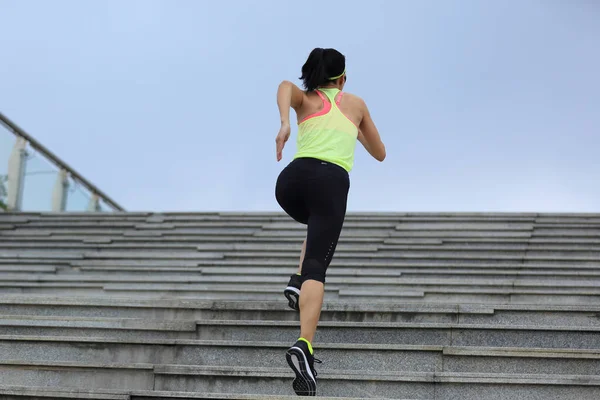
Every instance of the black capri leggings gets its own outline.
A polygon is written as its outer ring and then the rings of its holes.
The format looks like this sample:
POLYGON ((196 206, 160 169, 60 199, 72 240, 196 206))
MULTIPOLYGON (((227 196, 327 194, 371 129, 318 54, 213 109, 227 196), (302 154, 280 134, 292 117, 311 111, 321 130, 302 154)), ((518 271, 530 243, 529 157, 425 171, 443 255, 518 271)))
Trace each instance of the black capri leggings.
POLYGON ((302 267, 302 280, 316 280, 324 283, 326 272, 336 249, 346 213, 348 195, 350 184, 349 175, 346 170, 337 165, 314 158, 299 158, 292 161, 280 174, 277 181, 275 193, 277 201, 286 213, 297 222, 308 225, 305 257, 302 267))

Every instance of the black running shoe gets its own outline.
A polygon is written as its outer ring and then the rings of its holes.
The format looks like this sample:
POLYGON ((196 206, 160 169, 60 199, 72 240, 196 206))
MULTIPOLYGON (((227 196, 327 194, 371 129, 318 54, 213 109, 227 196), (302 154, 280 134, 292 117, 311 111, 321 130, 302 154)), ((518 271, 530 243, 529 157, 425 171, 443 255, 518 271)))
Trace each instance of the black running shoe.
POLYGON ((289 307, 299 312, 299 300, 300 292, 303 281, 301 275, 293 274, 290 279, 288 285, 284 291, 284 296, 288 299, 288 303, 289 307))
POLYGON ((296 394, 300 396, 316 396, 316 379, 317 373, 314 367, 314 362, 321 363, 321 361, 314 358, 314 356, 310 354, 307 343, 299 340, 287 351, 286 358, 289 365, 294 372, 296 376, 293 382, 293 388, 296 394))

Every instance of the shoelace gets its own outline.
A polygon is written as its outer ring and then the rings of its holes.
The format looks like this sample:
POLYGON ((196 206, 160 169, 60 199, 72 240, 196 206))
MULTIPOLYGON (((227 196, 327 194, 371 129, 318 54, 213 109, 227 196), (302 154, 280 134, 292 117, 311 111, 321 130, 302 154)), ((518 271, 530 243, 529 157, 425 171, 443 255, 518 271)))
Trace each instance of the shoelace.
MULTIPOLYGON (((315 370, 314 366, 311 366, 312 374, 313 372, 314 377, 318 377, 316 376, 318 375, 316 370, 315 370)), ((318 359, 314 358, 313 357, 314 362, 319 363, 317 364, 322 364, 322 361, 318 359)))

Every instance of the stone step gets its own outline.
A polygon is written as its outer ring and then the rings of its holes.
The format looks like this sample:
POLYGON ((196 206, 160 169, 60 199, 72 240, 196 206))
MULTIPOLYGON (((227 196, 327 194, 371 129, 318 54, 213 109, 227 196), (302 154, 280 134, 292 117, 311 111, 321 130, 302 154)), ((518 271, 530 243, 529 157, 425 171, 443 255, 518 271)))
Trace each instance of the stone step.
MULTIPOLYGON (((566 269, 575 271, 600 270, 600 263, 584 262, 559 262, 553 263, 546 261, 542 263, 530 261, 490 260, 485 261, 473 260, 428 260, 424 259, 412 260, 396 260, 390 261, 377 259, 361 260, 352 259, 346 260, 341 260, 334 258, 329 268, 352 267, 361 267, 366 269, 381 268, 402 268, 406 267, 423 268, 446 268, 450 270, 461 267, 488 269, 511 268, 526 268, 552 271, 557 269, 562 270, 566 269)), ((248 258, 237 260, 200 260, 194 263, 187 263, 195 266, 222 267, 286 267, 297 268, 299 259, 281 259, 275 260, 271 259, 265 260, 248 258)), ((79 266, 95 266, 99 265, 120 266, 144 265, 143 262, 105 260, 72 260, 69 264, 79 266)), ((158 260, 152 260, 146 265, 153 266, 165 265, 170 263, 158 264, 158 260)), ((181 261, 173 261, 173 265, 182 266, 181 261)))
POLYGON ((56 260, 75 260, 84 258, 83 254, 68 253, 52 251, 38 251, 40 250, 32 251, 10 251, 2 250, 0 253, 0 260, 32 260, 37 263, 41 260, 45 260, 47 263, 50 259, 56 262, 56 260))
MULTIPOLYGON (((150 274, 153 276, 167 276, 171 275, 176 276, 186 276, 194 273, 196 277, 202 274, 202 267, 169 267, 171 266, 156 267, 138 266, 120 267, 108 266, 86 267, 65 267, 67 272, 58 271, 58 273, 69 273, 80 272, 83 274, 95 274, 118 275, 122 274, 127 275, 146 275, 150 274)), ((595 276, 592 271, 589 276, 595 276)), ((396 275, 399 276, 400 272, 396 275)))
POLYGON ((19 229, 55 229, 59 230, 72 229, 74 230, 85 229, 114 228, 135 229, 138 223, 134 221, 124 221, 120 219, 104 220, 83 220, 79 219, 75 220, 47 220, 41 219, 39 220, 33 220, 23 224, 18 225, 19 229))
MULTIPOLYGON (((127 275, 140 274, 159 274, 194 273, 206 276, 218 275, 219 276, 234 276, 238 275, 243 276, 268 276, 277 277, 282 283, 286 283, 290 276, 295 270, 288 268, 279 268, 275 267, 267 268, 241 267, 234 268, 214 267, 156 267, 134 266, 129 267, 109 266, 97 266, 93 267, 75 267, 84 274, 123 274, 127 275)), ((346 268, 337 268, 328 271, 327 276, 332 277, 397 277, 401 276, 401 271, 394 269, 368 269, 346 268)), ((595 276, 593 272, 586 276, 595 276)), ((578 276, 573 273, 573 277, 578 276)))
MULTIPOLYGON (((569 254, 571 253, 551 252, 521 251, 517 252, 501 251, 492 252, 492 251, 483 252, 471 251, 447 251, 443 250, 431 251, 408 251, 396 252, 379 250, 381 251, 371 253, 347 252, 340 253, 335 255, 335 259, 339 262, 344 262, 351 259, 358 260, 380 259, 387 260, 404 260, 408 259, 419 260, 454 260, 509 261, 516 262, 524 260, 531 261, 543 261, 588 262, 596 262, 600 261, 600 253, 589 252, 589 255, 579 253, 569 254)), ((269 251, 257 252, 237 251, 235 252, 226 252, 222 253, 225 258, 232 260, 254 258, 263 260, 274 259, 280 260, 288 258, 299 259, 299 252, 293 251, 286 252, 282 251, 269 251)), ((174 253, 174 257, 179 255, 181 253, 174 253)))
MULTIPOLYGON (((268 245, 284 243, 301 243, 304 238, 301 234, 290 237, 276 236, 272 237, 231 235, 227 236, 204 237, 192 236, 175 236, 171 237, 167 234, 163 235, 157 233, 137 232, 133 231, 124 237, 122 232, 112 235, 80 235, 74 236, 61 234, 56 236, 44 235, 1 235, 3 243, 17 242, 26 243, 36 243, 40 244, 50 242, 105 244, 110 243, 116 243, 131 244, 152 242, 161 243, 184 243, 191 242, 196 245, 203 243, 216 243, 227 245, 235 243, 263 244, 268 245)), ((546 246, 558 246, 562 248, 595 247, 600 244, 600 240, 593 238, 565 238, 561 237, 507 238, 469 237, 459 238, 403 238, 346 236, 342 234, 339 244, 350 243, 367 243, 397 245, 428 246, 445 244, 474 245, 500 245, 504 244, 540 246, 542 248, 546 246)))
MULTIPOLYGON (((352 302, 375 301, 387 301, 391 298, 397 299, 439 302, 501 304, 514 303, 537 303, 545 301, 554 304, 596 304, 599 300, 600 288, 573 285, 563 287, 523 286, 514 287, 510 284, 503 285, 497 283, 485 288, 472 285, 468 286, 446 285, 392 284, 389 277, 384 283, 364 285, 357 281, 326 286, 326 301, 339 299, 352 302), (360 285, 360 289, 350 287, 360 285), (382 289, 386 297, 382 298, 382 289)), ((253 300, 274 300, 280 297, 283 285, 279 282, 266 283, 249 285, 245 283, 234 282, 228 283, 131 283, 87 282, 39 282, 0 282, 0 293, 58 294, 67 290, 71 295, 124 296, 156 297, 171 296, 182 298, 253 300)))
MULTIPOLYGON (((468 292, 456 290, 448 290, 436 292, 425 292, 420 298, 416 296, 408 297, 400 292, 397 300, 395 292, 390 295, 395 301, 399 300, 409 302, 442 303, 447 302, 451 303, 470 304, 504 304, 508 305, 513 304, 535 305, 539 304, 560 305, 596 305, 600 304, 600 297, 593 293, 579 293, 575 294, 566 292, 562 293, 555 292, 549 293, 542 291, 528 291, 528 293, 522 293, 506 291, 478 291, 468 292)), ((374 300, 371 296, 350 295, 346 292, 341 292, 336 296, 333 294, 326 294, 326 301, 344 301, 354 303, 359 303, 367 301, 385 303, 387 300, 377 299, 374 300)), ((253 300, 273 300, 274 296, 258 295, 253 295, 249 298, 253 300)), ((203 295, 198 298, 211 298, 213 296, 203 295)), ((217 295, 219 299, 226 296, 217 295)))
POLYGON ((112 228, 108 226, 103 228, 81 228, 77 229, 71 228, 67 228, 63 229, 57 228, 50 229, 46 228, 34 228, 28 229, 25 227, 21 226, 14 229, 5 231, 0 231, 0 236, 59 236, 63 235, 68 236, 76 235, 95 236, 118 235, 123 236, 159 236, 166 234, 173 236, 196 236, 200 238, 204 236, 230 236, 234 235, 251 236, 260 231, 259 228, 231 228, 227 227, 223 228, 184 228, 176 230, 124 229, 112 228))
MULTIPOLYGON (((373 221, 369 220, 359 221, 349 219, 344 221, 343 230, 348 231, 358 229, 387 231, 396 229, 397 221, 373 221)), ((300 224, 292 220, 276 222, 267 222, 260 225, 261 229, 266 230, 298 230, 306 232, 306 225, 300 224)), ((224 222, 224 224, 229 224, 229 222, 224 222)))
MULTIPOLYGON (((298 257, 301 247, 301 243, 295 244, 283 244, 279 243, 267 244, 258 243, 256 244, 249 244, 239 243, 235 244, 217 243, 208 243, 199 245, 192 243, 163 243, 159 242, 155 243, 129 243, 111 242, 107 243, 73 242, 52 242, 52 250, 88 252, 111 251, 127 252, 142 249, 146 249, 146 251, 162 251, 171 250, 174 252, 194 252, 251 251, 261 252, 271 250, 296 252, 298 257)), ((336 249, 337 253, 350 252, 377 252, 379 246, 367 244, 340 244, 336 249)), ((12 249, 16 248, 23 249, 40 249, 40 242, 34 242, 24 243, 20 241, 18 242, 10 242, 0 243, 0 249, 12 249)))
MULTIPOLYGON (((320 343, 354 343, 426 345, 494 347, 596 349, 600 348, 599 328, 595 326, 565 326, 478 324, 426 323, 380 323, 372 322, 364 323, 350 322, 324 321, 319 323, 316 339, 320 343)), ((198 320, 198 340, 263 341, 286 342, 298 335, 299 323, 295 321, 254 321, 198 320)))
POLYGON ((87 390, 81 388, 67 389, 63 390, 59 389, 44 387, 18 386, 0 385, 0 397, 4 400, 34 400, 47 399, 56 400, 79 399, 102 400, 130 400, 130 395, 125 393, 119 394, 105 393, 101 391, 87 390))
MULTIPOLYGON (((447 252, 443 251, 429 252, 419 252, 415 251, 409 252, 400 252, 381 251, 370 253, 351 253, 351 252, 336 254, 334 258, 341 263, 347 260, 359 260, 380 259, 392 261, 392 260, 413 259, 425 259, 430 260, 437 259, 460 260, 506 260, 514 262, 522 260, 525 256, 525 252, 520 252, 520 254, 512 254, 505 252, 497 252, 497 254, 492 254, 489 252, 482 254, 475 252, 471 254, 463 252, 447 252)), ((299 252, 277 252, 273 251, 255 252, 246 252, 238 251, 236 252, 226 252, 222 253, 225 258, 233 260, 238 259, 255 258, 263 260, 274 259, 280 260, 288 258, 299 259, 299 252)), ((571 259, 576 260, 583 257, 574 257, 571 259)), ((593 258, 588 259, 593 261, 593 258)))
MULTIPOLYGON (((84 235, 72 236, 67 235, 53 236, 27 236, 23 235, 17 237, 3 236, 1 241, 22 241, 40 243, 69 241, 74 242, 105 243, 117 242, 128 243, 145 243, 149 242, 166 243, 170 242, 181 243, 191 242, 197 245, 203 243, 293 243, 301 245, 304 237, 263 237, 234 235, 224 236, 208 236, 200 238, 196 236, 177 236, 173 237, 156 235, 138 237, 130 235, 126 236, 122 235, 92 235, 88 236, 84 235)), ((339 243, 382 243, 383 239, 379 238, 361 237, 341 237, 339 243)), ((423 243, 434 244, 437 242, 441 243, 441 240, 429 239, 409 239, 402 239, 402 243, 415 244, 423 243)))
MULTIPOLYGON (((325 301, 344 301, 353 303, 368 302, 378 303, 390 301, 401 301, 412 302, 416 301, 435 302, 496 304, 539 304, 545 302, 552 304, 598 304, 600 300, 600 289, 574 288, 557 289, 553 288, 534 289, 502 287, 497 288, 457 287, 438 287, 402 286, 390 287, 380 286, 360 289, 342 288, 330 285, 326 287, 325 301), (381 290, 385 290, 385 298, 381 298, 381 290)), ((263 300, 272 301, 281 298, 282 288, 281 284, 265 284, 260 287, 249 287, 245 285, 219 284, 140 284, 52 282, 43 283, 35 282, 26 282, 16 283, 6 282, 0 284, 0 294, 36 294, 57 295, 67 292, 71 295, 101 296, 132 296, 148 299, 152 298, 157 299, 167 296, 180 299, 245 300, 263 300)))
POLYGON ((25 215, 31 215, 36 216, 41 219, 61 219, 59 220, 70 219, 76 220, 87 219, 99 220, 108 219, 128 219, 147 218, 155 214, 152 213, 144 212, 133 212, 119 211, 108 213, 72 212, 67 211, 63 212, 52 212, 30 213, 25 213, 25 215))
MULTIPOLYGON (((110 400, 225 400, 292 400, 297 399, 297 396, 272 396, 245 394, 218 394, 195 392, 167 391, 150 390, 146 391, 116 390, 106 389, 90 390, 81 388, 71 389, 61 389, 45 387, 25 386, 10 386, 4 385, 0 387, 0 395, 3 400, 30 400, 49 399, 56 400, 79 399, 110 400)), ((356 398, 344 397, 327 397, 319 396, 323 400, 361 400, 356 398)), ((376 400, 386 400, 381 397, 376 400)))
MULTIPOLYGON (((297 320, 298 314, 287 308, 287 304, 281 295, 277 301, 268 302, 256 301, 216 301, 212 300, 172 299, 148 300, 131 298, 53 297, 38 295, 8 295, 0 298, 0 314, 8 316, 35 316, 87 318, 130 318, 179 320, 215 319, 297 320)), ((329 302, 324 304, 321 316, 322 320, 377 322, 457 322, 461 321, 479 323, 491 321, 498 323, 509 323, 516 322, 536 324, 551 324, 563 320, 565 326, 570 324, 584 326, 600 324, 600 306, 579 305, 575 306, 527 305, 510 305, 492 304, 488 305, 450 304, 393 303, 389 301, 385 304, 377 303, 368 303, 360 304, 329 302)))
MULTIPOLYGON (((332 369, 375 371, 450 372, 512 373, 533 374, 543 371, 549 375, 600 375, 600 350, 536 348, 532 349, 501 347, 462 347, 430 345, 318 343, 315 348, 317 356, 325 362, 319 369, 323 374, 332 369)), ((114 363, 195 365, 226 366, 231 365, 251 367, 260 359, 260 364, 278 368, 286 368, 284 353, 296 339, 292 336, 287 342, 214 341, 187 339, 177 339, 69 337, 21 336, 0 336, 0 346, 4 359, 31 362, 72 362, 109 364, 114 363)))
MULTIPOLYGON (((16 361, 0 360, 0 385, 22 385, 24 381, 30 385, 64 389, 80 387, 89 389, 178 391, 207 393, 217 390, 222 393, 237 394, 253 393, 259 395, 293 395, 291 384, 293 375, 289 369, 250 367, 238 367, 124 364, 90 364, 61 362, 49 363, 23 363, 16 361)), ((600 394, 600 379, 596 376, 574 375, 557 376, 544 374, 498 374, 445 372, 435 373, 406 372, 402 371, 393 373, 381 371, 370 373, 359 371, 332 370, 318 376, 318 396, 357 396, 369 398, 385 396, 433 399, 477 398, 477 394, 490 393, 484 397, 491 400, 513 398, 542 398, 551 400, 569 398, 584 400, 596 399, 600 394)))
MULTIPOLYGON (((530 279, 547 280, 565 279, 574 280, 585 280, 589 278, 600 277, 600 268, 596 270, 571 271, 555 270, 540 270, 525 268, 496 268, 492 269, 484 268, 480 269, 474 268, 406 268, 379 268, 375 269, 367 268, 363 269, 342 267, 335 267, 327 271, 327 276, 362 276, 397 277, 401 275, 408 278, 417 277, 425 277, 433 275, 438 278, 455 278, 461 276, 466 276, 481 279, 492 276, 516 279, 526 277, 530 279)), ((290 276, 290 267, 229 267, 217 266, 215 267, 196 267, 195 271, 201 271, 203 275, 214 275, 225 276, 230 275, 243 276, 247 275, 266 276, 279 276, 283 279, 290 276)), ((130 274, 134 272, 145 273, 145 271, 167 272, 176 269, 158 268, 94 267, 80 267, 81 271, 99 273, 119 273, 130 274)))
POLYGON ((546 237, 553 237, 576 238, 588 238, 597 239, 600 234, 600 229, 597 228, 595 229, 590 228, 590 229, 577 228, 573 229, 546 229, 542 228, 540 229, 536 228, 532 236, 537 238, 546 237))
MULTIPOLYGON (((19 225, 19 228, 30 229, 55 229, 59 230, 70 229, 76 230, 81 229, 111 228, 116 227, 120 228, 137 229, 169 230, 180 229, 205 228, 245 228, 260 229, 264 224, 263 222, 241 221, 180 221, 176 223, 159 222, 133 221, 128 222, 118 221, 60 221, 62 220, 54 221, 39 220, 25 224, 19 225)), ((383 229, 388 226, 382 225, 383 229)))
MULTIPOLYGON (((368 230, 391 231, 395 230, 398 231, 492 231, 496 232, 503 231, 525 231, 529 232, 533 231, 534 227, 532 223, 487 222, 458 222, 454 221, 446 222, 435 221, 427 222, 416 222, 412 221, 400 222, 376 222, 372 221, 356 222, 350 220, 344 223, 343 230, 348 231, 357 229, 368 230)), ((305 231, 307 226, 292 221, 290 222, 278 222, 263 224, 262 229, 266 231, 270 230, 283 231, 305 231)), ((587 225, 581 229, 589 229, 587 225)))
POLYGON ((541 217, 536 218, 536 223, 543 224, 567 224, 571 223, 580 224, 585 224, 587 223, 596 224, 600 223, 600 217, 596 216, 581 217, 565 216, 547 216, 541 217))
MULTIPOLYGON (((179 299, 171 299, 147 300, 127 297, 119 298, 115 296, 110 298, 92 297, 52 297, 41 295, 9 295, 0 297, 0 315, 6 315, 68 317, 84 317, 88 318, 105 317, 117 318, 172 319, 268 319, 272 320, 289 319, 297 320, 298 314, 289 309, 280 291, 278 301, 270 302, 246 301, 227 301, 179 299)), ((324 304, 321 316, 322 320, 336 320, 377 321, 382 320, 391 321, 407 319, 413 321, 439 319, 446 322, 456 322, 459 313, 493 314, 493 308, 480 306, 436 304, 349 304, 332 302, 324 304)), ((587 307, 587 312, 591 314, 600 313, 600 308, 587 307)), ((558 309, 570 315, 575 315, 571 307, 558 309)), ((542 311, 547 313, 548 305, 542 311)), ((533 307, 534 313, 539 310, 533 307)), ((514 312, 522 312, 521 308, 514 312)))
MULTIPOLYGON (((288 272, 284 276, 270 275, 266 276, 253 274, 237 275, 203 275, 199 273, 186 276, 159 276, 95 274, 68 273, 58 274, 6 274, 0 275, 0 286, 15 286, 32 283, 77 283, 81 284, 92 283, 102 284, 109 291, 109 286, 135 290, 145 290, 149 288, 193 288, 197 290, 207 290, 220 288, 229 289, 265 288, 270 289, 283 288, 287 283, 288 272)), ((449 278, 431 277, 375 276, 329 276, 326 289, 335 290, 354 290, 357 285, 364 290, 372 290, 374 295, 382 295, 378 288, 390 290, 401 290, 413 288, 426 291, 440 291, 449 288, 465 288, 473 290, 484 288, 510 288, 515 292, 528 293, 528 290, 542 289, 549 293, 570 290, 574 293, 581 289, 587 292, 600 292, 600 280, 571 280, 563 279, 557 280, 489 278, 453 277, 449 278)))
MULTIPOLYGON (((133 219, 156 220, 181 220, 185 221, 206 220, 252 220, 261 219, 269 221, 276 219, 291 220, 284 212, 276 211, 272 212, 151 212, 123 212, 101 213, 69 212, 58 213, 54 212, 32 212, 6 213, 2 215, 2 220, 17 218, 21 220, 37 220, 41 219, 56 220, 108 220, 112 219, 125 220, 133 219)), ((525 213, 503 212, 356 212, 352 211, 347 214, 348 219, 389 220, 408 220, 431 221, 449 220, 480 221, 494 221, 498 220, 514 222, 527 221, 550 223, 557 221, 600 221, 600 218, 597 213, 535 213, 531 212, 525 213)))
MULTIPOLYGON (((463 373, 444 372, 435 374, 412 372, 387 373, 383 371, 369 374, 359 371, 341 371, 318 375, 318 395, 355 395, 360 394, 362 398, 370 398, 374 396, 403 396, 424 399, 456 399, 483 398, 492 400, 525 398, 544 399, 562 399, 571 397, 583 400, 596 399, 600 394, 599 378, 595 376, 568 375, 559 377, 547 375, 463 373)), ((156 388, 160 390, 207 390, 214 385, 233 393, 245 393, 286 394, 290 383, 290 375, 287 369, 263 368, 168 366, 156 366, 156 388)))
POLYGON ((3 358, 0 362, 0 385, 26 385, 62 388, 110 389, 131 390, 154 390, 154 364, 112 364, 65 362, 25 362, 21 360, 10 360, 3 358))
MULTIPOLYGON (((49 318, 118 318, 150 320, 156 319, 173 320, 234 319, 263 320, 298 320, 298 314, 287 308, 287 304, 281 295, 276 302, 184 300, 171 299, 151 300, 126 298, 60 297, 10 295, 0 298, 0 314, 10 318, 33 318, 37 316, 45 316, 49 318)), ((392 322, 441 322, 487 324, 551 325, 596 326, 600 324, 600 306, 588 306, 584 305, 570 306, 534 305, 529 304, 517 305, 490 304, 486 305, 437 304, 373 303, 358 304, 334 302, 324 304, 321 317, 323 321, 392 322)))
POLYGON ((134 339, 143 339, 147 340, 160 339, 196 339, 196 324, 193 320, 180 324, 173 324, 169 321, 114 318, 101 318, 49 317, 15 316, 5 315, 0 318, 0 335, 7 335, 57 337, 82 336, 98 338, 109 338, 129 340, 134 339))
MULTIPOLYGON (((512 239, 529 238, 533 235, 530 231, 462 231, 458 230, 446 231, 394 231, 362 230, 356 229, 342 231, 342 237, 362 237, 385 238, 441 239, 450 238, 508 238, 512 239)), ((302 238, 306 236, 306 230, 274 230, 272 231, 262 230, 256 232, 253 236, 262 237, 277 237, 302 238)))
MULTIPOLYGON (((3 283, 0 287, 0 292, 3 296, 11 294, 21 294, 54 296, 67 293, 71 296, 85 296, 106 297, 133 296, 143 299, 159 299, 167 297, 183 300, 225 300, 229 299, 250 301, 255 300, 274 300, 281 297, 282 290, 279 284, 276 288, 245 288, 241 290, 235 287, 227 286, 222 286, 164 285, 160 286, 144 285, 138 285, 134 286, 113 284, 105 285, 94 283, 21 283, 17 284, 3 283)), ((414 292, 395 293, 396 298, 422 298, 424 293, 414 292)), ((338 299, 338 292, 333 288, 325 292, 325 299, 328 301, 338 299)))
MULTIPOLYGON (((422 273, 427 275, 438 274, 452 274, 463 275, 467 271, 483 274, 506 273, 510 270, 525 274, 529 273, 534 277, 547 275, 552 276, 593 276, 600 271, 600 265, 591 265, 583 264, 573 265, 569 264, 557 265, 550 265, 529 263, 525 264, 506 263, 501 265, 489 263, 473 263, 455 264, 399 262, 391 263, 375 261, 363 264, 355 262, 346 262, 342 264, 331 264, 328 272, 339 270, 380 271, 403 273, 422 273)), ((262 270, 280 273, 294 271, 298 268, 298 263, 293 261, 279 262, 275 261, 265 262, 265 265, 248 260, 242 260, 238 262, 234 262, 227 260, 212 262, 199 262, 199 269, 213 272, 223 271, 224 274, 231 269, 242 271, 258 271, 262 270)), ((144 265, 133 265, 121 266, 113 264, 95 266, 93 262, 83 263, 76 261, 71 264, 84 265, 80 268, 109 268, 135 268, 143 271, 144 265)))
POLYGON ((202 252, 198 251, 190 252, 172 252, 160 251, 154 252, 142 251, 101 251, 99 252, 84 252, 83 257, 87 259, 133 259, 137 260, 156 259, 172 260, 183 259, 190 259, 194 260, 207 259, 223 259, 223 253, 217 252, 202 252))
MULTIPOLYGON (((546 303, 554 305, 591 305, 600 304, 600 297, 597 289, 580 289, 576 290, 570 289, 521 289, 499 288, 453 288, 449 287, 441 288, 423 288, 419 293, 419 287, 413 287, 414 294, 422 293, 421 298, 414 296, 414 300, 406 297, 405 291, 397 288, 398 292, 390 290, 385 292, 387 298, 382 298, 381 294, 375 295, 373 289, 340 289, 336 298, 335 292, 326 292, 327 301, 364 302, 376 302, 383 303, 389 301, 406 301, 443 302, 466 304, 541 304, 546 303)), ((265 296, 260 299, 271 300, 265 296)))
POLYGON ((56 267, 61 266, 70 265, 70 262, 74 259, 57 259, 35 258, 28 259, 12 258, 4 258, 0 257, 0 266, 6 266, 4 265, 13 266, 30 266, 34 267, 39 266, 44 266, 51 265, 56 267))
POLYGON ((528 232, 532 231, 534 228, 534 223, 513 223, 501 221, 495 222, 459 222, 455 221, 445 222, 438 220, 437 221, 423 222, 416 222, 412 221, 408 222, 400 222, 395 226, 395 230, 400 231, 428 231, 432 232, 437 231, 441 231, 445 232, 450 231, 475 231, 498 232, 506 231, 511 232, 523 231, 528 232))
POLYGON ((58 267, 54 266, 34 265, 24 265, 20 266, 16 265, 0 265, 0 273, 22 274, 39 273, 49 273, 49 274, 57 272, 58 267))
MULTIPOLYGON (((16 274, 8 273, 0 274, 0 285, 11 282, 16 284, 28 282, 63 282, 86 283, 92 282, 99 283, 123 283, 128 282, 134 284, 151 282, 168 284, 171 283, 208 283, 213 282, 217 283, 236 282, 236 277, 201 276, 199 269, 196 274, 182 275, 167 275, 160 276, 142 275, 138 274, 134 275, 118 274, 89 274, 73 273, 69 274, 65 273, 61 274, 16 274)), ((261 280, 265 283, 280 282, 276 277, 257 277, 253 279, 250 277, 238 278, 238 282, 260 282, 261 280)), ((284 281, 282 284, 288 283, 284 281)))
MULTIPOLYGON (((294 336, 286 342, 247 342, 237 343, 218 341, 184 340, 156 340, 68 337, 26 337, 0 337, 0 347, 3 352, 3 360, 21 361, 25 364, 53 362, 75 362, 83 364, 159 364, 227 366, 232 365, 250 367, 254 365, 286 368, 285 351, 297 340, 294 336)), ((394 370, 394 371, 411 370, 422 372, 434 372, 442 370, 443 347, 439 346, 410 346, 354 344, 319 344, 316 355, 325 361, 319 371, 325 373, 332 369, 361 369, 365 371, 394 370)))
MULTIPOLYGON (((485 261, 471 260, 395 260, 391 261, 376 259, 371 259, 362 261, 354 259, 344 260, 334 259, 330 266, 330 270, 342 268, 357 268, 366 270, 415 268, 416 269, 444 269, 448 271, 462 268, 486 270, 516 269, 521 270, 536 270, 551 273, 563 271, 576 272, 594 272, 600 270, 600 262, 552 262, 548 261, 540 262, 530 261, 518 262, 489 260, 485 261)), ((56 260, 34 259, 0 259, 0 265, 20 266, 51 265, 55 266, 68 265, 75 267, 124 267, 128 268, 161 267, 183 267, 246 268, 289 268, 290 273, 298 268, 299 257, 294 259, 266 260, 255 259, 225 260, 221 259, 197 260, 137 260, 133 259, 113 260, 109 259, 91 260, 74 259, 56 260)))
MULTIPOLYGON (((432 278, 378 277, 330 277, 325 289, 327 293, 339 292, 340 296, 370 296, 374 297, 393 296, 410 291, 430 293, 511 294, 600 295, 600 288, 596 282, 587 280, 569 281, 563 280, 553 281, 498 279, 451 278, 445 279, 432 278)), ((106 291, 123 291, 140 292, 153 291, 218 292, 237 292, 241 297, 246 293, 276 293, 282 291, 287 282, 278 277, 246 276, 242 277, 230 276, 181 277, 171 276, 167 279, 159 277, 149 277, 137 275, 129 277, 121 277, 117 275, 69 275, 65 274, 51 275, 26 275, 26 279, 19 279, 19 275, 4 275, 0 277, 0 288, 60 288, 77 287, 102 288, 106 291)))
MULTIPOLYGON (((469 252, 495 252, 499 251, 506 252, 522 252, 557 253, 565 252, 566 253, 596 253, 600 251, 600 245, 575 246, 567 245, 561 245, 530 243, 517 244, 511 243, 476 243, 444 242, 446 243, 435 245, 424 245, 418 246, 394 244, 387 244, 376 246, 378 251, 425 251, 434 253, 438 251, 469 252)), ((256 250, 270 250, 274 248, 264 246, 265 248, 256 250)))
MULTIPOLYGON (((433 246, 419 245, 340 244, 336 250, 336 259, 345 257, 358 258, 400 258, 423 257, 435 259, 446 256, 454 258, 469 257, 467 258, 504 259, 511 256, 516 260, 525 259, 586 261, 600 258, 600 246, 576 247, 563 246, 491 245, 480 246, 466 245, 437 245, 433 246)), ((161 255, 167 252, 173 259, 182 254, 196 253, 200 254, 224 252, 227 257, 234 258, 248 257, 299 258, 300 244, 212 244, 208 243, 202 245, 175 243, 108 243, 52 242, 52 248, 47 251, 53 255, 58 251, 85 255, 109 252, 116 258, 122 258, 122 254, 133 252, 139 255, 139 250, 145 249, 146 258, 161 255)), ((8 257, 15 257, 11 249, 40 249, 40 243, 5 242, 0 244, 0 249, 4 249, 8 257)), ((45 252, 37 250, 36 254, 40 256, 45 252)))
MULTIPOLYGON (((587 280, 600 277, 600 269, 596 270, 573 271, 553 270, 512 269, 457 269, 436 269, 414 268, 400 268, 396 269, 391 269, 406 278, 423 277, 434 275, 438 278, 455 278, 461 276, 480 279, 491 277, 518 279, 524 278, 531 279, 555 281, 566 278, 570 280, 587 280)), ((208 268, 202 268, 203 273, 211 273, 205 271, 208 268)), ((238 269, 243 272, 243 267, 238 269)), ((334 271, 328 271, 328 275, 334 271)), ((273 274, 278 273, 275 270, 273 274)))

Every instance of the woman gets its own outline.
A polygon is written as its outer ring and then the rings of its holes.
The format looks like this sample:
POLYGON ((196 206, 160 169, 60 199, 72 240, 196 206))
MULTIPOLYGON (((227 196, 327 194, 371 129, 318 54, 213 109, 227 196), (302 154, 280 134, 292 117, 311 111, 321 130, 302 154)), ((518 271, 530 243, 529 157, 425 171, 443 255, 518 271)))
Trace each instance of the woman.
POLYGON ((347 198, 350 184, 349 173, 353 167, 355 146, 357 139, 376 160, 383 161, 386 156, 386 151, 365 102, 357 96, 342 92, 346 79, 345 57, 335 49, 316 48, 310 54, 302 69, 303 91, 289 81, 282 82, 278 87, 277 101, 281 118, 281 128, 276 139, 277 160, 281 161, 283 148, 290 136, 290 107, 296 111, 298 126, 297 151, 293 160, 279 175, 276 186, 276 199, 285 212, 296 221, 307 225, 307 237, 303 245, 299 272, 292 276, 284 293, 291 307, 300 311, 301 331, 300 338, 286 353, 288 363, 296 375, 293 385, 296 394, 303 396, 316 396, 316 376, 312 344, 323 303, 325 275, 336 248, 346 213, 347 198))

